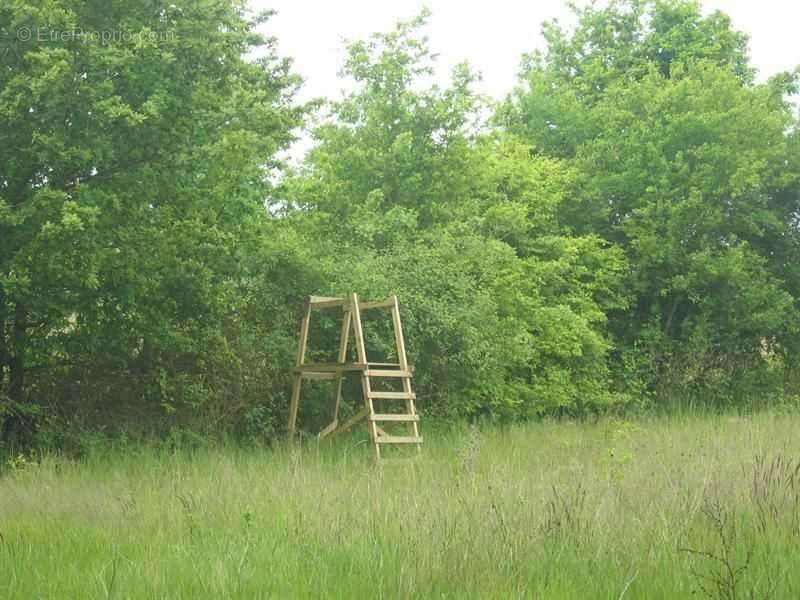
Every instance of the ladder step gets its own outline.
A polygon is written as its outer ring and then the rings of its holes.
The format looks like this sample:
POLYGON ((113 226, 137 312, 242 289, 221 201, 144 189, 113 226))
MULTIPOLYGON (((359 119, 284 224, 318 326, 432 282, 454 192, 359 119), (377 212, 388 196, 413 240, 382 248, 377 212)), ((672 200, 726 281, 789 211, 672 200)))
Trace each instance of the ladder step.
POLYGON ((335 379, 339 376, 334 372, 310 372, 300 371, 299 373, 303 379, 318 380, 326 380, 335 379))
POLYGON ((376 443, 383 444, 422 444, 424 438, 415 436, 378 436, 375 441, 376 443))
POLYGON ((365 372, 365 376, 372 377, 389 377, 408 378, 412 377, 412 372, 405 370, 399 370, 377 369, 370 369, 365 372))
POLYGON ((415 414, 375 414, 368 418, 369 420, 379 422, 419 422, 419 416, 415 414))
POLYGON ((416 397, 415 393, 403 392, 372 391, 368 395, 370 399, 395 399, 408 400, 415 399, 416 397))

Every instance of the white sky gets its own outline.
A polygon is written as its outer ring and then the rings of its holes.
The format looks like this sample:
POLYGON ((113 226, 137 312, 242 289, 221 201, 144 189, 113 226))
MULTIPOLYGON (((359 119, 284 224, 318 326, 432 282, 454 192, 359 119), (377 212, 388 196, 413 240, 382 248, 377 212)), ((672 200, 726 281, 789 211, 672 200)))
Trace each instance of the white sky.
MULTIPOLYGON (((278 12, 264 28, 265 32, 277 37, 280 54, 294 59, 294 68, 305 80, 299 100, 319 97, 338 98, 346 83, 336 77, 345 59, 345 40, 364 39, 374 32, 390 30, 399 19, 406 20, 419 14, 423 6, 428 6, 432 13, 426 31, 433 52, 438 54, 437 78, 445 84, 454 65, 465 60, 483 76, 477 91, 500 99, 514 87, 522 53, 543 48, 544 43, 540 31, 542 21, 556 17, 563 23, 572 23, 565 0, 494 0, 481 2, 474 0, 248 0, 255 10, 274 9, 278 12)), ((705 11, 722 10, 732 18, 734 27, 749 34, 752 61, 763 79, 779 71, 790 70, 800 64, 800 3, 796 0, 701 0, 705 11)), ((306 138, 291 152, 297 158, 309 146, 306 138)))
MULTIPOLYGON (((427 30, 433 51, 439 54, 438 75, 445 82, 453 65, 466 59, 483 76, 479 91, 500 99, 513 88, 522 53, 544 47, 539 25, 546 19, 557 17, 563 22, 570 22, 565 0, 495 0, 481 2, 469 0, 249 0, 254 9, 272 8, 279 12, 264 29, 277 37, 281 54, 294 58, 294 70, 305 78, 302 98, 337 97, 344 84, 336 77, 345 57, 344 40, 362 39, 377 31, 388 31, 397 20, 414 17, 426 5, 433 11, 427 30)), ((721 9, 732 18, 734 26, 750 35, 751 56, 762 77, 800 65, 800 3, 795 0, 702 0, 705 10, 721 9)))

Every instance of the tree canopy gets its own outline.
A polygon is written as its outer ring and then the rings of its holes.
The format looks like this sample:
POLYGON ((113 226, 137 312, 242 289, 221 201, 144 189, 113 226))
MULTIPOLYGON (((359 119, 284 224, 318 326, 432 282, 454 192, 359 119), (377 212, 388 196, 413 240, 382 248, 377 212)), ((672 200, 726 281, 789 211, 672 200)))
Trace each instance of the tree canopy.
POLYGON ((796 90, 797 74, 778 75, 765 84, 757 84, 747 58, 745 35, 732 30, 729 19, 719 12, 703 17, 696 2, 614 2, 606 9, 581 10, 577 29, 568 35, 552 24, 545 27, 549 51, 530 59, 519 87, 499 114, 508 129, 527 139, 545 155, 568 156, 579 173, 579 195, 564 217, 577 232, 594 232, 623 250, 632 268, 625 285, 632 295, 631 309, 611 316, 620 349, 632 349, 650 372, 650 385, 664 383, 666 392, 675 394, 675 387, 699 386, 704 394, 714 391, 722 398, 753 391, 741 380, 763 370, 778 370, 794 356, 798 329, 796 259, 788 259, 797 249, 798 170, 790 168, 795 156, 796 115, 787 97, 796 90))
POLYGON ((30 41, 19 41, 0 71, 0 112, 3 116, 0 154, 0 382, 8 396, 0 411, 17 422, 43 404, 55 414, 68 414, 79 404, 81 415, 112 421, 112 415, 174 411, 179 403, 198 407, 213 396, 236 395, 245 378, 236 351, 241 336, 232 337, 250 277, 264 277, 263 264, 255 274, 249 270, 268 246, 263 200, 269 192, 268 175, 278 150, 287 146, 304 112, 291 101, 297 81, 268 40, 256 34, 239 3, 206 0, 179 6, 148 3, 64 2, 10 2, 0 8, 0 27, 6 31, 37 32, 30 41), (111 42, 90 32, 119 32, 111 42), (260 49, 263 57, 251 62, 243 56, 260 49), (48 32, 69 33, 53 42, 48 32))
POLYGON ((317 105, 300 105, 293 96, 301 83, 262 28, 271 28, 269 14, 252 16, 241 1, 143 2, 9 1, 0 8, 0 31, 13 41, 0 66, 0 412, 4 436, 34 436, 67 446, 69 431, 230 433, 263 440, 279 432, 287 406, 287 383, 303 296, 358 292, 364 297, 400 296, 422 413, 510 419, 664 406, 678 400, 747 407, 797 394, 800 377, 800 133, 793 97, 798 91, 798 73, 782 73, 762 82, 749 60, 747 39, 722 12, 704 14, 697 2, 682 0, 614 0, 604 7, 576 8, 576 27, 544 23, 545 50, 525 57, 518 87, 497 105, 475 93, 476 73, 462 63, 444 86, 433 82, 434 57, 423 33, 427 14, 350 45, 342 74, 353 82, 350 93, 320 104, 313 129, 314 146, 300 165, 289 169, 279 158, 317 105), (12 33, 38 32, 25 41, 12 33))

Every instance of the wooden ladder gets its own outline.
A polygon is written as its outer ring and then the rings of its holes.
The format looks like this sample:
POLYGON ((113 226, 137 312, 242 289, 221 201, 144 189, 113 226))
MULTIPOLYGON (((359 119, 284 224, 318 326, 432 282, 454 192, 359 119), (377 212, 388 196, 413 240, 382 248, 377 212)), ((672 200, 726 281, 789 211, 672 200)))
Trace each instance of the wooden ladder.
POLYGON ((419 453, 423 440, 419 433, 419 416, 416 410, 416 397, 411 386, 412 373, 408 364, 397 297, 393 296, 385 301, 360 303, 357 294, 353 293, 346 298, 311 297, 308 302, 302 323, 290 405, 288 429, 291 436, 295 434, 302 383, 303 379, 333 379, 336 383, 336 394, 332 422, 319 433, 320 437, 347 430, 360 421, 366 419, 376 458, 381 459, 382 449, 388 446, 403 447, 411 446, 419 453), (312 310, 339 308, 344 310, 337 363, 306 364, 305 360, 312 310), (391 314, 397 360, 395 363, 368 362, 366 352, 361 311, 387 308, 391 314), (338 420, 339 409, 341 404, 343 378, 347 371, 359 371, 364 405, 363 409, 340 426, 338 420), (346 362, 351 329, 355 337, 356 362, 346 362), (385 391, 381 382, 399 382, 401 389, 396 391, 385 391), (388 405, 390 410, 377 410, 388 405))

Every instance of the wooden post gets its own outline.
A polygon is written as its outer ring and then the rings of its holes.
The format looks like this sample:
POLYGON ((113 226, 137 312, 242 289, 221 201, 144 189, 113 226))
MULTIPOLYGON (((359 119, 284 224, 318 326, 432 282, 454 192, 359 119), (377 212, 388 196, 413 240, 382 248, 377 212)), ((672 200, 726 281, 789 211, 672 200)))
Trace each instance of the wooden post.
MULTIPOLYGON (((375 448, 376 456, 380 460, 380 448, 376 441, 378 435, 376 424, 373 419, 375 413, 373 403, 372 403, 370 382, 365 370, 361 372, 361 378, 362 390, 370 435, 371 440, 375 448)), ((361 363, 367 365, 367 360, 361 316, 358 301, 358 297, 356 293, 350 295, 357 354, 357 360, 361 363)))
MULTIPOLYGON (((289 434, 292 438, 296 429, 296 425, 302 381, 302 373, 296 371, 294 375, 293 387, 289 414, 288 429, 289 434)), ((310 323, 311 311, 311 301, 306 303, 306 311, 301 326, 300 338, 296 360, 296 367, 300 367, 304 364, 310 323)))
MULTIPOLYGON (((401 371, 409 371, 403 332, 400 316, 398 299, 396 295, 392 295, 393 304, 391 308, 392 318, 398 358, 401 371)), ((416 409, 410 381, 410 377, 402 377, 403 392, 407 394, 406 405, 406 412, 409 414, 416 414, 416 409)), ((411 433, 415 438, 419 438, 419 430, 417 421, 410 422, 411 433)), ((421 452, 421 447, 417 444, 417 451, 421 452)))
MULTIPOLYGON (((342 396, 342 389, 343 385, 344 371, 339 371, 336 375, 336 395, 332 418, 332 422, 319 433, 319 437, 323 438, 337 430, 338 426, 338 417, 342 396)), ((350 331, 352 319, 352 311, 345 306, 341 331, 338 358, 338 363, 342 364, 346 362, 350 331)))
MULTIPOLYGON (((352 311, 346 308, 343 316, 342 333, 341 331, 338 359, 338 363, 345 363, 347 359, 347 352, 349 340, 352 317, 352 311)), ((333 418, 333 422, 338 424, 338 417, 342 396, 342 392, 344 372, 339 372, 337 379, 337 387, 333 418)))

